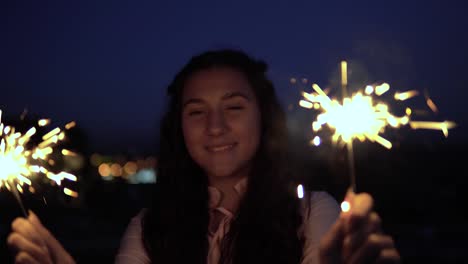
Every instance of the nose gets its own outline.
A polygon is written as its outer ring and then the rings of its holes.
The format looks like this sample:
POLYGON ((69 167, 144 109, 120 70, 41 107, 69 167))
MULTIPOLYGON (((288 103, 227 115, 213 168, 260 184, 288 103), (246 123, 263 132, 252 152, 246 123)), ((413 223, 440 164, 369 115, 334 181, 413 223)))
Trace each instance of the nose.
POLYGON ((211 136, 218 136, 224 134, 227 130, 228 129, 225 118, 222 112, 212 111, 214 112, 209 113, 207 120, 206 131, 207 129, 207 134, 211 136))

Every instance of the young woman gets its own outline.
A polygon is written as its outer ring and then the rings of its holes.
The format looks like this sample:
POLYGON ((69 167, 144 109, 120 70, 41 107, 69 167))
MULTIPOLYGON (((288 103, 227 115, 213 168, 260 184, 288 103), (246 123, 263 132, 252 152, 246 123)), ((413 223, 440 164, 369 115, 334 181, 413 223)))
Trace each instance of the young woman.
MULTIPOLYGON (((266 77, 267 64, 255 60, 240 51, 228 50, 207 52, 194 57, 177 75, 168 89, 169 99, 168 110, 161 123, 160 155, 157 182, 152 207, 143 211, 130 222, 116 259, 117 263, 372 263, 399 263, 399 257, 391 238, 381 233, 378 215, 372 211, 372 198, 366 194, 348 194, 347 199, 351 204, 351 212, 340 213, 336 201, 325 192, 312 192, 300 200, 295 193, 296 180, 288 169, 286 121, 272 84, 266 77)), ((24 263, 68 263, 73 261, 69 255, 41 224, 33 213, 29 219, 16 219, 12 225, 13 231, 7 242, 18 251, 16 261, 24 263)))

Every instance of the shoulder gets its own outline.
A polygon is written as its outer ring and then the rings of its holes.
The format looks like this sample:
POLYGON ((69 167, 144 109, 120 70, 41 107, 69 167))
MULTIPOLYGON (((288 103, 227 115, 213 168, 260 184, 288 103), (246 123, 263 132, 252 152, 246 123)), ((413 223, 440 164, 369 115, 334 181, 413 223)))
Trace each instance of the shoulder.
POLYGON ((136 216, 131 219, 123 236, 120 243, 120 247, 118 253, 116 257, 115 263, 121 264, 134 263, 143 264, 150 263, 150 261, 143 244, 142 235, 142 220, 146 212, 146 209, 142 209, 136 216))
POLYGON ((332 213, 339 212, 339 206, 337 201, 331 195, 324 191, 313 191, 308 193, 308 195, 304 197, 302 209, 303 207, 304 213, 311 214, 322 214, 327 212, 332 213))
POLYGON ((305 237, 313 237, 318 240, 331 226, 335 222, 339 215, 340 211, 339 206, 337 202, 331 195, 326 192, 321 191, 315 192, 310 192, 305 198, 306 198, 302 203, 303 227, 303 233, 305 237))
POLYGON ((329 194, 325 192, 310 192, 304 198, 302 204, 303 223, 300 230, 300 234, 304 239, 304 245, 303 258, 301 262, 303 264, 319 263, 318 257, 320 240, 327 232, 336 220, 338 219, 340 211, 337 201, 329 194))

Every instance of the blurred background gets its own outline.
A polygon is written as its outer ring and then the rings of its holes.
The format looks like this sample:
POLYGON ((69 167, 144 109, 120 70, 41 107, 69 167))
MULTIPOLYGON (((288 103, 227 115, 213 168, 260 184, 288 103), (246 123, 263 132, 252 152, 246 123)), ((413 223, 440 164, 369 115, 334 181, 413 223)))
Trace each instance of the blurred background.
MULTIPOLYGON (((297 171, 306 176, 304 184, 308 189, 325 189, 340 201, 349 183, 345 151, 323 141, 318 147, 308 143, 314 136, 310 125, 317 113, 298 106, 302 91, 311 91, 311 84, 316 83, 339 95, 339 62, 348 60, 350 89, 354 91, 366 84, 388 82, 393 91, 419 90, 420 95, 403 103, 417 110, 417 119, 436 121, 450 120, 458 123, 446 139, 441 131, 400 129, 387 131, 384 136, 395 144, 390 151, 375 143, 355 143, 355 160, 358 191, 370 192, 376 200, 376 209, 382 217, 385 230, 394 237, 405 263, 462 263, 468 257, 464 211, 466 207, 468 170, 466 164, 468 110, 466 106, 468 61, 467 4, 463 1, 388 1, 384 2, 372 1, 238 1, 227 3, 211 1, 37 1, 6 1, 0 2, 1 31, 0 54, 0 103, 2 122, 24 132, 43 118, 50 118, 49 130, 76 121, 76 126, 67 130, 67 137, 58 147, 72 151, 73 155, 60 156, 55 168, 75 174, 79 181, 64 180, 60 186, 37 181, 34 193, 26 190, 21 196, 25 207, 34 211, 80 263, 92 262, 112 263, 122 235, 129 220, 148 204, 152 189, 157 180, 159 121, 166 105, 165 89, 179 69, 194 55, 209 49, 228 48, 241 49, 269 64, 269 74, 287 114, 297 171), (77 198, 63 193, 64 186, 79 193, 77 198), (432 111, 425 102, 430 97, 439 111, 432 111)), ((9 264, 12 260, 5 242, 13 219, 23 214, 11 191, 0 189, 0 261, 9 264)), ((402 104, 391 104, 394 109, 401 108, 402 104)))

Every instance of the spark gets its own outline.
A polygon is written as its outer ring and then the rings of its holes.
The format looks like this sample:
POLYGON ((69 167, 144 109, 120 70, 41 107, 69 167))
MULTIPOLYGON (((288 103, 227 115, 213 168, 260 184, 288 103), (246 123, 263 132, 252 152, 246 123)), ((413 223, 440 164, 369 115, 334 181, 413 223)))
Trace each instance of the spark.
POLYGON ((50 123, 50 119, 41 119, 38 121, 38 125, 42 127, 48 125, 50 123))
POLYGON ((400 93, 396 92, 394 96, 395 100, 398 100, 403 101, 411 98, 418 95, 419 93, 418 91, 412 90, 410 91, 400 93))
POLYGON ((76 198, 77 196, 78 198, 78 193, 74 191, 67 188, 64 188, 64 193, 68 195, 76 198))
MULTIPOLYGON (((77 181, 77 176, 63 171, 58 173, 51 172, 45 165, 56 163, 47 157, 54 152, 54 148, 56 144, 64 139, 64 135, 60 128, 56 128, 42 136, 43 141, 36 145, 28 144, 37 131, 36 127, 31 127, 26 133, 16 132, 14 127, 3 124, 1 120, 2 111, 0 109, 0 134, 1 138, 0 145, 0 188, 4 187, 13 192, 20 203, 22 205, 17 192, 23 193, 25 184, 29 186, 27 189, 34 193, 32 185, 32 180, 40 175, 44 175, 49 179, 60 185, 65 178, 71 181, 77 181)), ((75 197, 79 194, 64 187, 63 192, 68 195, 75 197)), ((38 121, 37 125, 41 127, 50 123, 50 119, 42 119, 38 121)), ((63 155, 74 155, 75 153, 65 149, 61 151, 63 155)))
POLYGON ((434 102, 433 102, 431 98, 427 98, 426 101, 426 103, 431 110, 435 113, 439 112, 438 111, 438 109, 434 102))
POLYGON ((448 129, 454 128, 457 125, 453 122, 447 121, 442 122, 422 121, 412 121, 414 122, 410 122, 410 127, 413 129, 426 129, 441 130, 446 138, 447 136, 448 138, 448 129))
POLYGON ((376 95, 380 96, 387 92, 390 88, 390 87, 388 83, 384 83, 375 87, 375 91, 376 95))
POLYGON ((61 155, 68 156, 76 156, 77 154, 71 151, 66 149, 62 149, 61 153, 63 154, 61 155))
MULTIPOLYGON (((407 106, 404 116, 396 116, 390 112, 390 107, 382 100, 377 100, 384 94, 390 90, 390 86, 387 82, 376 86, 368 85, 362 90, 357 92, 350 97, 344 96, 342 101, 330 98, 317 84, 312 84, 313 93, 302 92, 303 99, 298 103, 302 107, 310 109, 313 108, 321 112, 312 123, 312 131, 317 132, 327 126, 334 131, 331 137, 333 143, 343 142, 347 144, 358 138, 360 142, 367 140, 378 143, 388 149, 392 149, 392 143, 381 135, 387 127, 398 128, 409 124, 412 129, 426 129, 441 130, 446 137, 448 136, 448 130, 456 126, 455 122, 445 121, 441 122, 411 121, 413 110, 407 106)), ((418 95, 417 91, 412 90, 404 92, 396 92, 393 99, 403 101, 418 95)), ((343 73, 342 86, 346 87, 347 81, 346 75, 343 73)), ((346 68, 342 65, 342 71, 346 74, 346 68)), ((314 139, 313 143, 319 140, 314 139)))
POLYGON ((76 122, 74 121, 72 121, 68 123, 65 125, 66 130, 67 129, 68 130, 76 126, 76 122))

